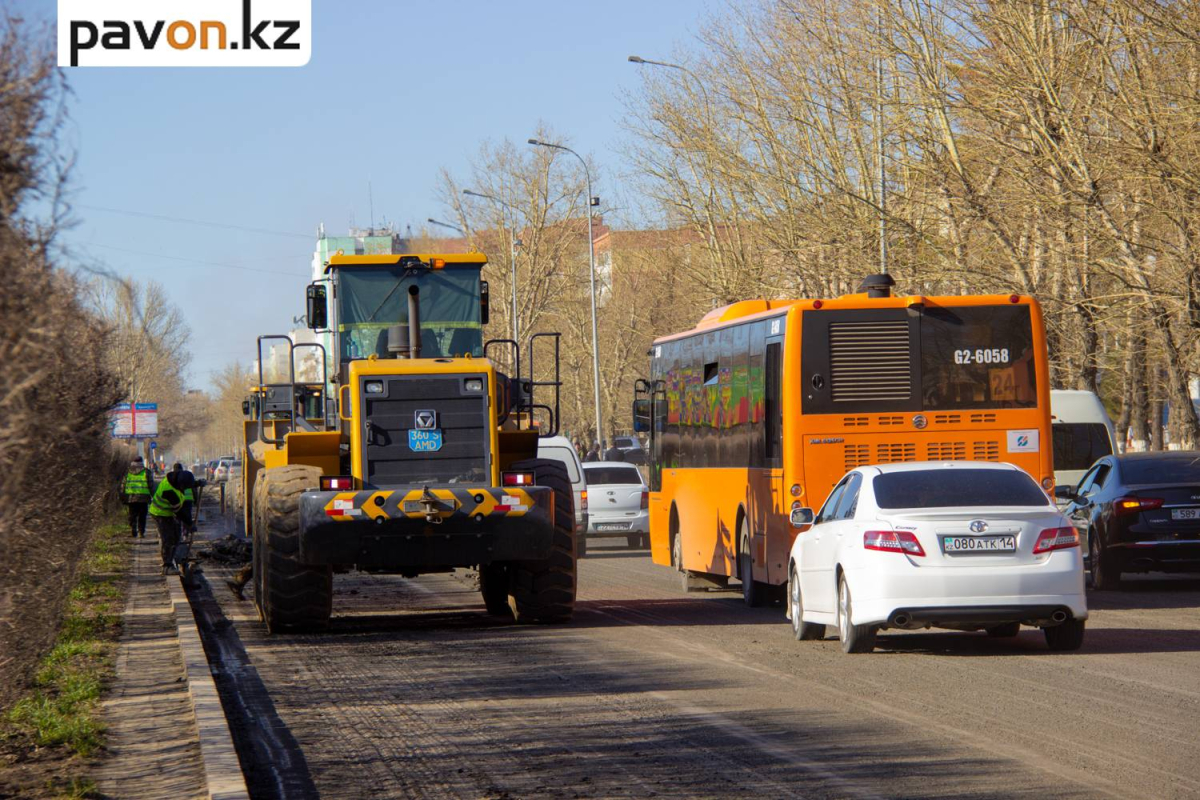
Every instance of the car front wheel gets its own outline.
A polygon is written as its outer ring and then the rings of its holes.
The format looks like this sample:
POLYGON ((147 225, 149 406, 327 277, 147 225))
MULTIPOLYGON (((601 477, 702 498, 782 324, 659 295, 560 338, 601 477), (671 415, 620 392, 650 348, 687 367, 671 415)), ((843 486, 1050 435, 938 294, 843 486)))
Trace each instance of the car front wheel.
POLYGON ((802 641, 823 639, 826 632, 826 625, 813 623, 803 621, 803 599, 797 570, 794 565, 790 574, 789 587, 789 602, 792 626, 795 638, 802 641))

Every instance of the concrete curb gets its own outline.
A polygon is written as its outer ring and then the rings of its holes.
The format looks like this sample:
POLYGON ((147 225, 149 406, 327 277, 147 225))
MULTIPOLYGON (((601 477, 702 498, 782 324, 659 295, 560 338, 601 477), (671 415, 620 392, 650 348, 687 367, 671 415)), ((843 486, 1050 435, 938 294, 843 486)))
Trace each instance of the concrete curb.
POLYGON ((204 651, 191 607, 186 596, 181 577, 169 575, 166 579, 177 624, 182 657, 199 737, 199 742, 208 798, 212 800, 249 800, 249 794, 220 699, 204 651))

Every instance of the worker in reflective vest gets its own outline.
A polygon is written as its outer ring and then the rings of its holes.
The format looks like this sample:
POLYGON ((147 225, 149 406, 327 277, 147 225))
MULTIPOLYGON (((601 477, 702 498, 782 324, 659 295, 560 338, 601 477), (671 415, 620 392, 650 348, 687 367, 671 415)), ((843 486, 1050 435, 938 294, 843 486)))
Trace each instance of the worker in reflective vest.
POLYGON ((197 487, 204 484, 197 480, 192 472, 184 469, 181 463, 174 463, 172 470, 177 479, 176 485, 181 489, 184 499, 184 504, 178 516, 189 530, 195 532, 195 491, 197 487))
POLYGON ((179 539, 179 521, 177 517, 184 507, 184 498, 178 475, 173 472, 167 474, 162 482, 158 484, 151 499, 149 510, 150 515, 154 517, 159 536, 162 561, 162 574, 165 575, 175 570, 174 559, 174 551, 179 539))
POLYGON ((148 507, 153 491, 153 486, 149 471, 145 468, 143 458, 139 456, 131 460, 128 471, 122 478, 121 491, 127 506, 131 535, 136 538, 145 537, 148 507))

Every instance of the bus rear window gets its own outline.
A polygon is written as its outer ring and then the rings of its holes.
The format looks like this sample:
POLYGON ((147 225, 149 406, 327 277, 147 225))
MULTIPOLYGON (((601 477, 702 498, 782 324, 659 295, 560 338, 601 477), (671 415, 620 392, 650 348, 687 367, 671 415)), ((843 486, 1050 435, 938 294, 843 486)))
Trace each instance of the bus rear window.
POLYGON ((934 307, 926 309, 921 318, 920 346, 922 409, 929 410, 1032 408, 1037 404, 1033 335, 1029 307, 1024 305, 992 306, 934 307))

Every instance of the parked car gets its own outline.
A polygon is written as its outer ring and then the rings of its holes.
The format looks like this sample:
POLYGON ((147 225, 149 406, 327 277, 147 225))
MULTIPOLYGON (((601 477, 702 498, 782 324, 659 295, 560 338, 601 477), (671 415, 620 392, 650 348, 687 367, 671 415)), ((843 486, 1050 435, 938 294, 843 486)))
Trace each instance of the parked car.
POLYGON ((215 482, 215 474, 216 468, 219 463, 219 459, 214 459, 207 462, 205 466, 205 478, 210 482, 215 482))
POLYGON ((818 515, 805 507, 792 510, 792 525, 802 530, 791 547, 787 610, 797 639, 823 638, 826 625, 835 624, 845 653, 870 652, 879 630, 936 627, 963 630, 984 630, 994 637, 1016 636, 1022 624, 1041 627, 1051 650, 1072 650, 1080 648, 1088 615, 1078 534, 1038 484, 1024 471, 1010 464, 970 462, 911 462, 858 468, 846 474, 830 493, 818 515))
POLYGON ((621 462, 591 462, 582 466, 589 493, 589 514, 586 536, 592 538, 625 536, 629 548, 649 547, 649 521, 648 504, 649 490, 639 471, 635 466, 621 462))
POLYGON ((644 465, 647 463, 646 452, 639 439, 631 436, 615 436, 613 440, 614 446, 622 452, 624 462, 636 465, 644 465))
POLYGON ((1101 401, 1094 392, 1075 390, 1051 390, 1051 403, 1054 471, 1056 486, 1076 486, 1089 468, 1100 458, 1115 453, 1115 435, 1112 423, 1101 401))
POLYGON ((574 492, 577 545, 577 557, 583 557, 586 551, 585 536, 588 523, 588 493, 581 462, 574 448, 566 436, 556 436, 538 439, 538 458, 552 459, 562 462, 565 466, 574 492))
POLYGON ((1117 588, 1124 572, 1200 572, 1200 451, 1170 451, 1106 456, 1097 461, 1076 486, 1057 487, 1055 495, 1070 502, 1065 510, 1087 548, 1086 565, 1095 589, 1117 588))
POLYGON ((218 461, 214 470, 214 482, 224 482, 228 480, 230 475, 230 468, 235 460, 232 456, 222 456, 218 461))

